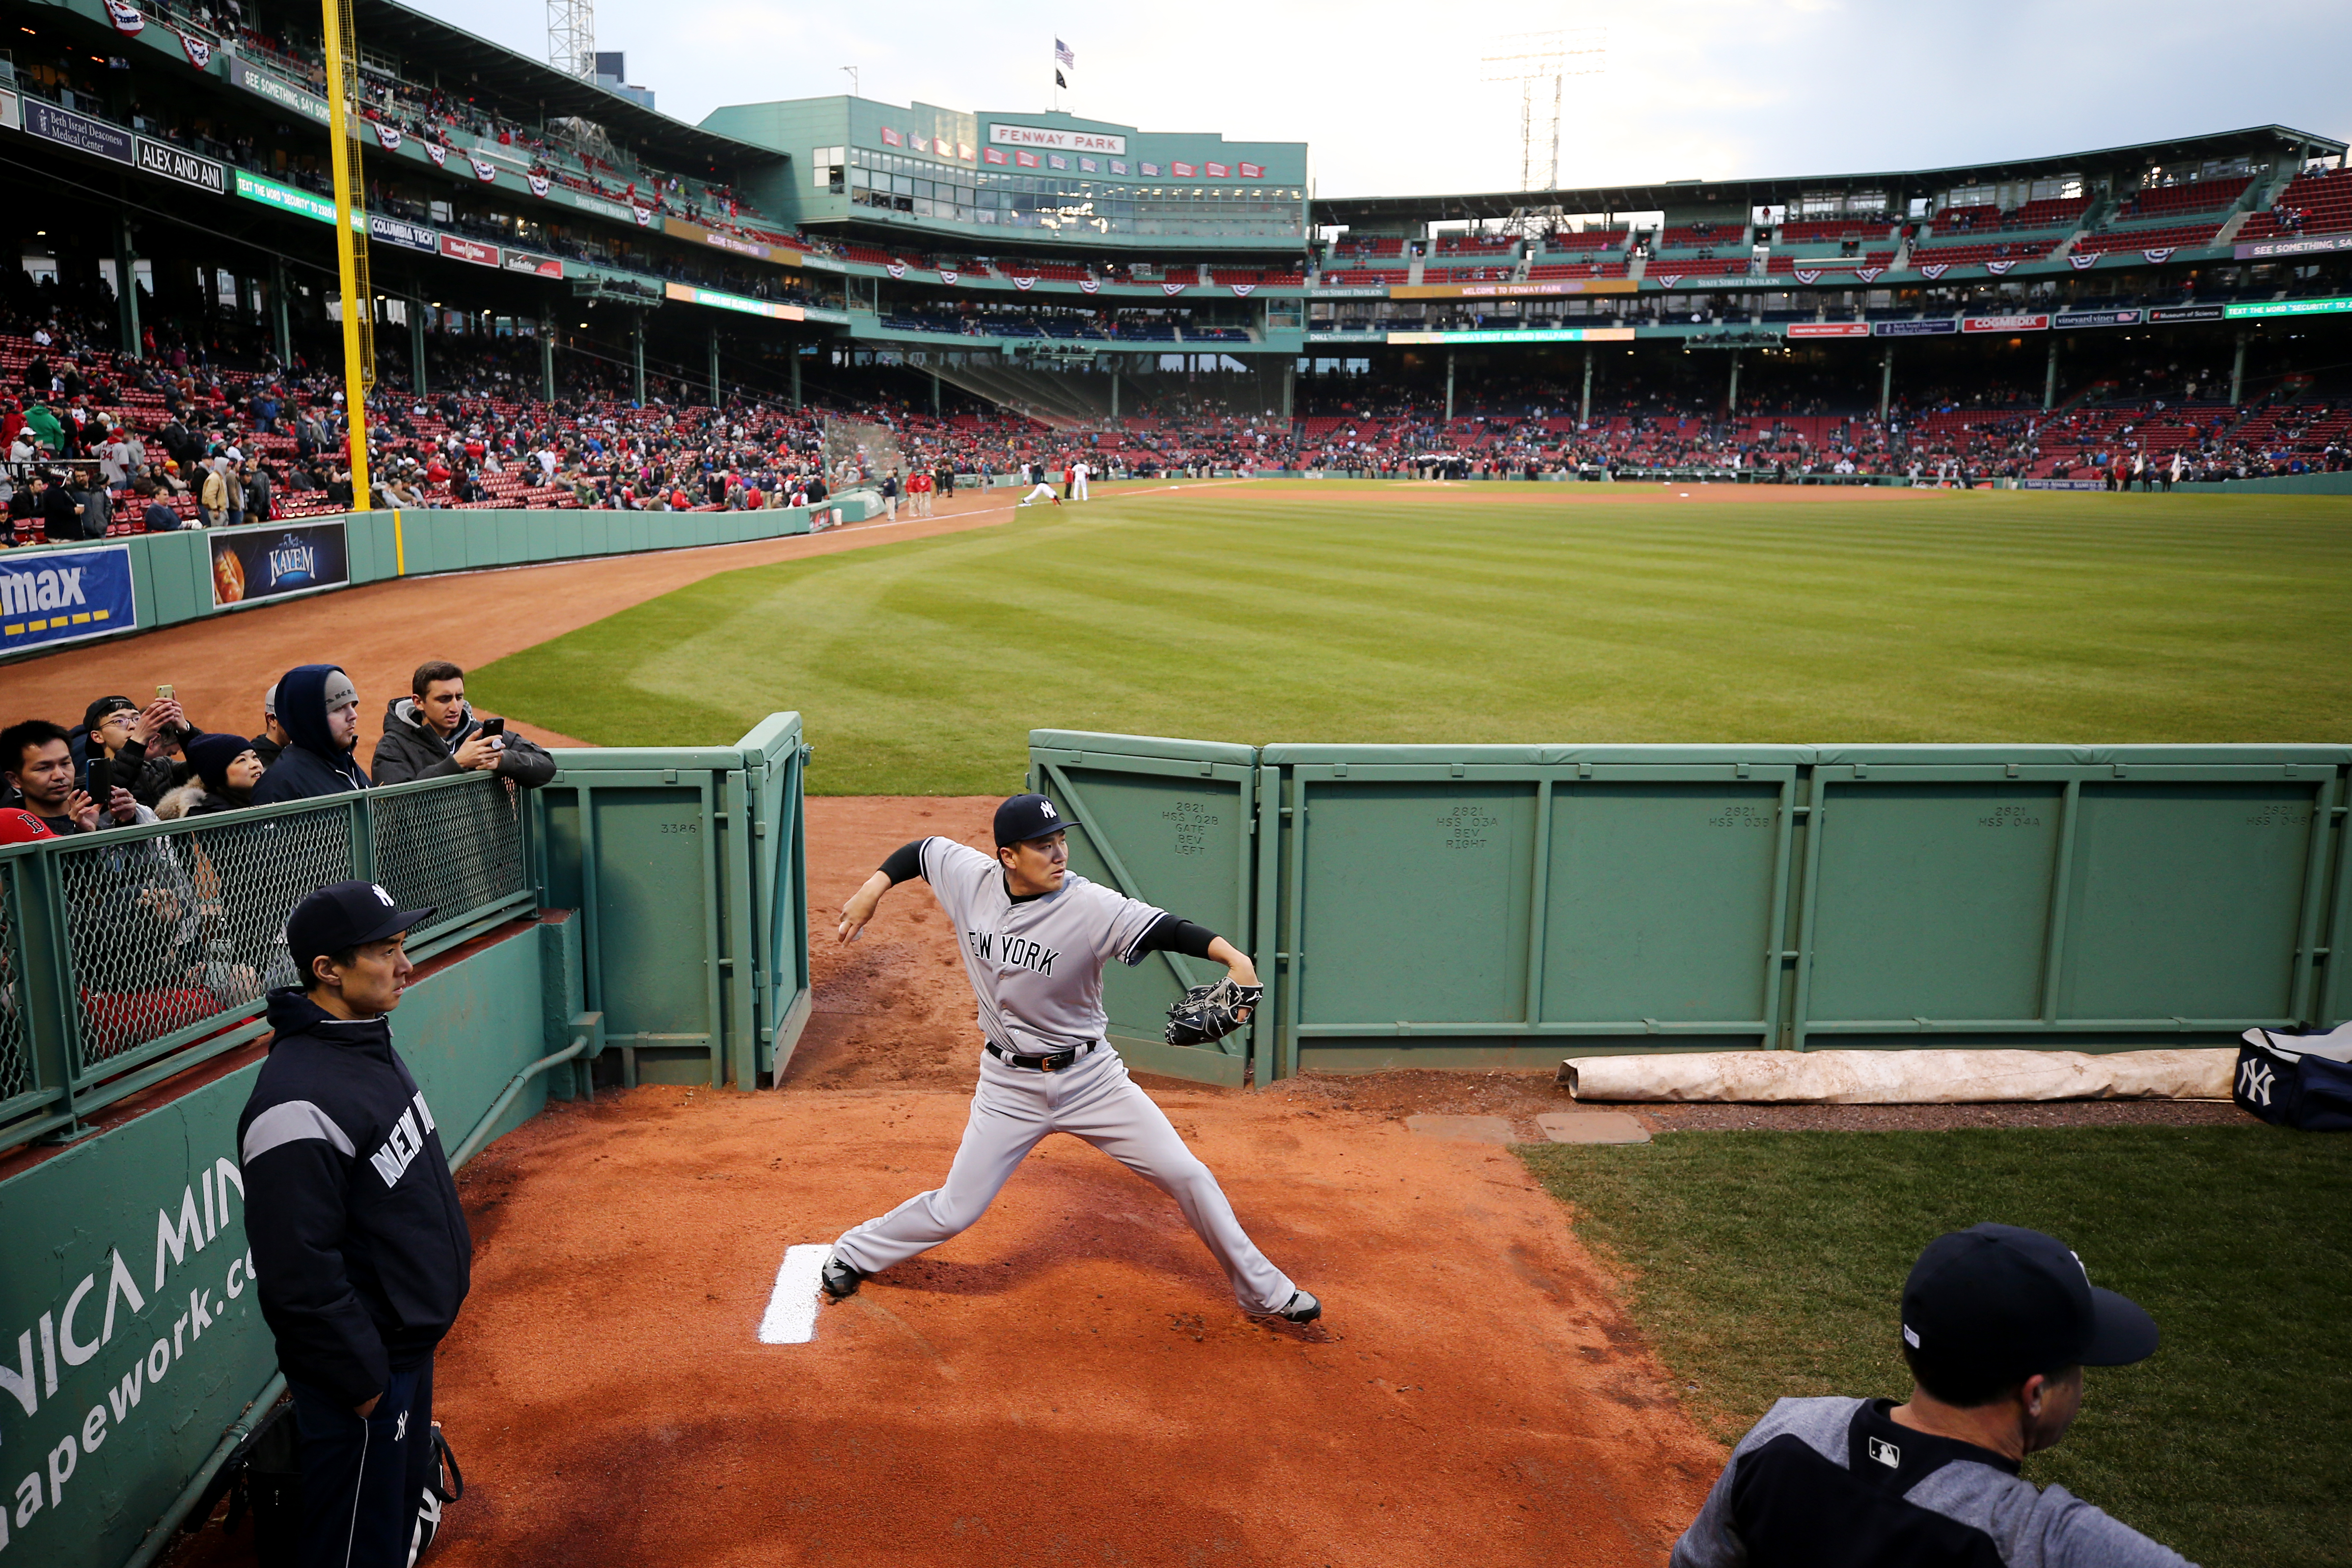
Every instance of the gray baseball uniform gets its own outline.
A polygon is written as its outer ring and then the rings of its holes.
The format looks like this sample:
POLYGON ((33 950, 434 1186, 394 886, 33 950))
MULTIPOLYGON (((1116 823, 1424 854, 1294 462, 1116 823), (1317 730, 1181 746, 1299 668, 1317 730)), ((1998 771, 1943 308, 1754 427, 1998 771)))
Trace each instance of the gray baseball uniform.
POLYGON ((1069 1066, 1051 1072, 1015 1067, 984 1048, 969 1121, 945 1184, 848 1231, 835 1244, 834 1255, 866 1275, 877 1272, 954 1237, 976 1222, 1030 1150, 1051 1132, 1066 1132, 1090 1142, 1170 1194, 1229 1278, 1239 1304, 1248 1311, 1278 1311, 1297 1289, 1248 1239, 1212 1173, 1185 1145, 1158 1106, 1130 1079, 1122 1060, 1107 1041, 1101 978, 1107 962, 1141 963, 1145 937, 1166 918, 1163 911, 1071 873, 1054 893, 1015 900, 995 858, 936 836, 920 842, 920 871, 956 928, 985 1039, 1005 1054, 1031 1058, 1081 1051, 1069 1066))

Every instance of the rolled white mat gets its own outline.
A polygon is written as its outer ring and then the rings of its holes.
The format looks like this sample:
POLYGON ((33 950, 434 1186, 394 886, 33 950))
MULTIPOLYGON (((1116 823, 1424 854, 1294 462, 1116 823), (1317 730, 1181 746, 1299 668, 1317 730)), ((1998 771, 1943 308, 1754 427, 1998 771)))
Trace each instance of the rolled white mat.
POLYGON ((2237 1050, 2226 1047, 2150 1049, 2099 1054, 2018 1049, 1937 1049, 1773 1051, 1604 1056, 1566 1058, 1558 1076, 1578 1100, 1778 1103, 1906 1104, 2114 1099, 2229 1100, 2237 1050))

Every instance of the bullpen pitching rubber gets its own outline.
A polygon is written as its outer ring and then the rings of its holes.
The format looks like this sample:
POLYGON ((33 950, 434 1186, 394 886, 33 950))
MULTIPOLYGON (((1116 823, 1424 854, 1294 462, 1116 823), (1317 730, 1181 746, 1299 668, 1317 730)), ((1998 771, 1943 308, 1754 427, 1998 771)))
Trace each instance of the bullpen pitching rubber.
POLYGON ((825 1244, 803 1244, 789 1247, 776 1276, 772 1293, 758 1331, 758 1341, 764 1344, 807 1343, 814 1340, 819 1300, 821 1271, 832 1247, 825 1244))

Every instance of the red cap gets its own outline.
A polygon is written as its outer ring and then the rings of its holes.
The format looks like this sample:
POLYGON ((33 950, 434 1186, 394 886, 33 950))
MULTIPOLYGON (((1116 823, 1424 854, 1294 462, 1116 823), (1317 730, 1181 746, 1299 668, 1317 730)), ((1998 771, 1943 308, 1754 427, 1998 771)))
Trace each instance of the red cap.
POLYGON ((20 808, 11 808, 0 812, 0 845, 13 845, 56 837, 47 825, 29 811, 20 808))

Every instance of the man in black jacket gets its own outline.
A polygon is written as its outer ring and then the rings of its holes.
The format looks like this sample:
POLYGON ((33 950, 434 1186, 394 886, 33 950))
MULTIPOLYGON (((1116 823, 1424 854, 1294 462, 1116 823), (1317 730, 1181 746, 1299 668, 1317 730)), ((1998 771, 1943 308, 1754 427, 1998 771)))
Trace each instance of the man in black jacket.
POLYGON ((358 733, 358 696, 355 686, 339 665, 303 665, 287 672, 276 688, 275 710, 289 739, 254 792, 253 805, 266 805, 364 789, 371 784, 353 757, 358 733))
POLYGON ((512 731, 486 735, 466 700, 463 671, 452 663, 435 659, 418 667, 412 679, 413 696, 388 703, 383 733, 373 756, 373 780, 380 786, 490 769, 527 789, 546 784, 556 770, 552 757, 542 748, 512 731))
POLYGON ((470 1236, 430 1108, 392 1041, 385 1015, 396 1007, 414 967, 404 952, 404 933, 434 911, 400 910, 380 886, 350 880, 324 887, 299 904, 286 925, 289 949, 303 984, 270 992, 268 1016, 276 1037, 237 1129, 258 1298, 296 1405, 304 1488, 301 1563, 308 1568, 405 1568, 436 1465, 431 1416, 434 1350, 452 1327, 469 1287, 470 1236))

